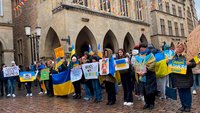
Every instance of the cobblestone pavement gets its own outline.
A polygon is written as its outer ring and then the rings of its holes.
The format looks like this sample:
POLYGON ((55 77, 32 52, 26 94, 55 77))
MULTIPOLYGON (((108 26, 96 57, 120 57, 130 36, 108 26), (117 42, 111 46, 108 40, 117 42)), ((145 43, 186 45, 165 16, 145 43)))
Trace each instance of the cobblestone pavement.
MULTIPOLYGON (((17 93, 16 98, 11 98, 1 97, 0 100, 0 113, 176 113, 178 108, 180 107, 180 103, 181 102, 168 99, 166 100, 161 100, 157 98, 156 100, 155 109, 151 110, 144 110, 142 109, 143 105, 143 102, 139 101, 134 95, 134 105, 130 107, 128 106, 123 106, 122 96, 122 87, 119 87, 119 93, 117 96, 117 101, 115 105, 111 106, 106 105, 107 100, 106 102, 105 91, 104 93, 104 97, 102 102, 100 103, 93 103, 93 101, 84 101, 83 99, 77 100, 72 99, 71 95, 67 97, 49 97, 45 95, 37 95, 38 91, 34 89, 33 97, 25 97, 26 93, 25 94, 25 90, 17 91, 17 93)), ((193 100, 192 113, 200 113, 200 95, 193 95, 193 100)), ((197 94, 200 94, 200 90, 198 90, 197 94)))

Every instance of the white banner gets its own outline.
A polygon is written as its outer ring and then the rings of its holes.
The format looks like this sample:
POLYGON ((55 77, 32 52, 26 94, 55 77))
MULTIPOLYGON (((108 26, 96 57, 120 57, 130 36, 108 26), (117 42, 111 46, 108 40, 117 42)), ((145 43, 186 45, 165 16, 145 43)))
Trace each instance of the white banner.
POLYGON ((109 58, 104 58, 100 60, 99 59, 100 71, 100 75, 108 75, 109 73, 109 58))
POLYGON ((18 66, 15 66, 11 67, 7 67, 3 68, 3 71, 4 77, 8 77, 17 76, 19 75, 19 70, 18 66))
POLYGON ((70 78, 71 76, 71 82, 74 82, 80 80, 82 77, 82 69, 78 67, 74 67, 76 68, 71 69, 70 78))
POLYGON ((94 62, 96 63, 92 63, 82 64, 82 68, 84 73, 85 79, 98 79, 98 62, 94 62))

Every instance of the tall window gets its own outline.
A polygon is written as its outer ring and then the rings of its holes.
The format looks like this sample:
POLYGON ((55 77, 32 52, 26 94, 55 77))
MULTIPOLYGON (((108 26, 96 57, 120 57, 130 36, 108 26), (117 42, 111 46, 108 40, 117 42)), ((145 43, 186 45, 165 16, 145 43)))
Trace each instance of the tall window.
POLYGON ((184 26, 181 22, 180 26, 181 30, 181 36, 185 36, 185 33, 184 26))
POLYGON ((3 16, 3 5, 2 0, 0 0, 0 16, 3 16))
POLYGON ((143 20, 142 11, 142 1, 140 0, 136 0, 136 16, 138 20, 143 20))
POLYGON ((158 0, 158 6, 160 11, 163 11, 163 7, 162 0, 158 0))
POLYGON ((176 15, 176 8, 174 4, 172 6, 173 15, 176 15))
POLYGON ((169 13, 170 13, 170 11, 169 2, 165 2, 166 4, 166 12, 169 13))
POLYGON ((127 0, 120 0, 120 11, 121 11, 123 16, 128 16, 128 5, 127 0))
POLYGON ((174 21, 175 31, 176 36, 179 36, 179 31, 178 24, 179 23, 175 22, 174 21))
POLYGON ((181 7, 178 7, 179 16, 182 17, 182 11, 181 7))
POLYGON ((100 0, 100 10, 106 11, 107 12, 111 12, 111 9, 110 0, 100 0))
POLYGON ((17 41, 18 51, 18 63, 22 65, 23 63, 23 43, 22 39, 20 39, 17 41))
POLYGON ((170 21, 168 21, 168 27, 169 35, 173 35, 172 24, 172 22, 170 21))
POLYGON ((165 34, 165 23, 164 19, 160 19, 161 28, 161 32, 164 36, 165 34))

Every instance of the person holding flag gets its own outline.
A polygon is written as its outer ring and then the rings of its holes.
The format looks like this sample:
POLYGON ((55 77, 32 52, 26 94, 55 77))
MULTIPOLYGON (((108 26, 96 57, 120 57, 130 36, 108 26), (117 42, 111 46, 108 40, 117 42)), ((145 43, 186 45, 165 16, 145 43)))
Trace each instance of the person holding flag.
POLYGON ((152 110, 154 108, 155 96, 157 89, 156 77, 155 70, 155 58, 154 56, 148 48, 148 45, 146 43, 141 43, 140 46, 139 56, 138 54, 135 58, 136 58, 135 70, 136 72, 136 80, 141 82, 142 83, 141 90, 143 91, 144 95, 145 104, 143 108, 144 109, 150 108, 148 109, 152 110))
POLYGON ((105 75, 100 75, 102 79, 102 80, 105 84, 105 86, 107 94, 108 100, 107 105, 111 105, 115 104, 116 100, 115 84, 116 81, 114 77, 115 69, 114 63, 114 59, 112 55, 112 50, 107 48, 108 49, 105 49, 103 53, 103 57, 102 60, 106 59, 104 58, 109 58, 109 74, 105 75))

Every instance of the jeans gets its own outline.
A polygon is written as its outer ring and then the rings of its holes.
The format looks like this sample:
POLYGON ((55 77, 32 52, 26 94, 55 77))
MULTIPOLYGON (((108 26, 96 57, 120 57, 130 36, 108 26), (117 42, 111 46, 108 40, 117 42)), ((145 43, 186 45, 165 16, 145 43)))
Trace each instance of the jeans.
POLYGON ((188 107, 186 108, 191 108, 192 101, 192 97, 191 90, 190 88, 178 88, 178 91, 181 103, 182 107, 185 107, 183 108, 188 107))
POLYGON ((193 83, 192 90, 196 90, 197 84, 197 82, 200 87, 200 74, 197 74, 193 75, 193 77, 194 79, 193 78, 194 82, 193 83))
POLYGON ((93 79, 92 82, 94 93, 95 98, 98 102, 99 101, 102 99, 102 90, 98 79, 93 79))
POLYGON ((92 97, 89 86, 87 84, 83 84, 85 92, 85 97, 87 98, 91 98, 92 97))
POLYGON ((15 84, 16 80, 15 77, 9 77, 8 80, 8 94, 14 94, 15 92, 15 84))
POLYGON ((32 93, 31 88, 32 83, 31 82, 27 82, 26 84, 25 82, 26 91, 27 89, 27 94, 31 94, 32 93))

